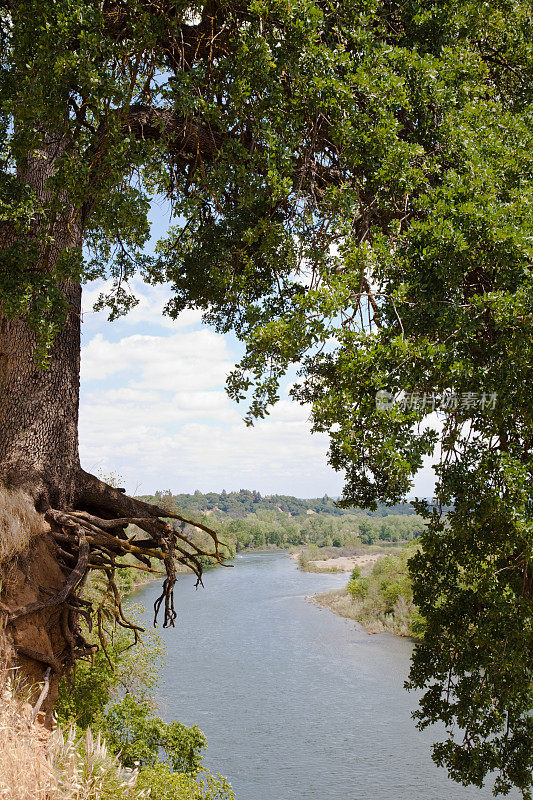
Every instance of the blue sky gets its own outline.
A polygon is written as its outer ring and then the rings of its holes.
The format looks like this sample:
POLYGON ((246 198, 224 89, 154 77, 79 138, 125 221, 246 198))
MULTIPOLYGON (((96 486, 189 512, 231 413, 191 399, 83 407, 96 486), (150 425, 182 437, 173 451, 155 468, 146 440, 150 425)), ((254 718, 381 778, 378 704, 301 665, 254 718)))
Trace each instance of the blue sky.
MULTIPOLYGON (((141 301, 127 316, 109 324, 106 313, 91 310, 103 284, 97 283, 85 286, 83 302, 81 398, 80 409, 80 453, 85 470, 121 476, 128 492, 151 493, 160 488, 179 492, 257 489, 263 494, 278 493, 307 497, 340 495, 344 478, 327 465, 328 436, 310 433, 309 410, 292 402, 285 393, 268 418, 247 429, 242 420, 246 408, 230 401, 224 390, 225 377, 242 352, 234 337, 221 335, 201 323, 200 314, 187 310, 175 322, 161 314, 169 288, 135 283, 132 287, 141 301)), ((415 494, 430 495, 432 491, 432 473, 428 465, 416 481, 415 494)), ((154 204, 154 237, 169 223, 163 207, 154 204)))

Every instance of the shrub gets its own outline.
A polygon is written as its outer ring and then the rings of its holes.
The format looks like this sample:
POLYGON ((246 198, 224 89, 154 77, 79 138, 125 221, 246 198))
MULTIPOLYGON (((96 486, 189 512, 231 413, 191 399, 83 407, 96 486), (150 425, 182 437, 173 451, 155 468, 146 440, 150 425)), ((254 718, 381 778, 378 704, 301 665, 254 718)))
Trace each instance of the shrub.
POLYGON ((353 599, 364 599, 368 594, 370 586, 370 582, 368 578, 362 577, 363 578, 353 579, 352 577, 348 583, 347 589, 349 593, 353 599))
POLYGON ((150 798, 157 800, 236 800, 230 784, 220 776, 207 775, 198 779, 194 779, 184 773, 172 773, 166 765, 159 763, 152 767, 142 768, 139 773, 138 788, 150 791, 150 798))
POLYGON ((115 752, 119 752, 124 765, 131 768, 136 764, 153 766, 160 761, 160 750, 174 771, 183 772, 195 778, 201 768, 202 752, 207 746, 207 741, 201 730, 196 726, 188 727, 177 721, 166 723, 159 717, 154 716, 147 702, 138 702, 129 695, 114 704, 104 713, 107 739, 115 752))
POLYGON ((346 588, 353 604, 350 615, 361 622, 371 632, 387 631, 397 634, 421 638, 424 631, 425 621, 413 602, 411 579, 408 567, 408 561, 419 547, 415 544, 410 544, 395 553, 377 561, 369 575, 361 577, 354 569, 346 588))

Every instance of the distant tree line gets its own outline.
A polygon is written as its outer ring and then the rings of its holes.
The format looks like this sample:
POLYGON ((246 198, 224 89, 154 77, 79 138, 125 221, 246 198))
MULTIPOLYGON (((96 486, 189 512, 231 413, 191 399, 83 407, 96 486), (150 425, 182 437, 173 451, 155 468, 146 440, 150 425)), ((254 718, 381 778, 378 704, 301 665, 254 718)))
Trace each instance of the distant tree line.
MULTIPOLYGON (((144 497, 177 512, 204 521, 217 532, 227 545, 229 555, 247 548, 262 548, 266 547, 285 548, 314 545, 318 547, 341 547, 364 543, 408 541, 420 535, 424 529, 424 522, 407 503, 396 507, 380 506, 377 511, 370 514, 357 509, 342 509, 335 505, 335 501, 326 496, 321 499, 302 500, 294 497, 277 495, 264 498, 257 492, 243 490, 234 493, 183 494, 173 495, 169 492, 158 492, 153 496, 144 497)), ((191 536, 202 536, 200 532, 188 531, 191 536)))
POLYGON ((320 498, 303 499, 284 495, 272 495, 262 496, 259 491, 242 489, 237 492, 217 492, 202 493, 198 490, 191 494, 173 494, 168 491, 158 491, 153 495, 144 496, 140 499, 159 503, 166 498, 171 497, 174 503, 189 515, 208 512, 222 518, 228 515, 235 519, 243 519, 248 515, 261 510, 265 511, 276 510, 291 516, 303 516, 315 514, 326 514, 338 517, 358 515, 381 517, 391 515, 415 515, 415 508, 408 502, 390 506, 379 503, 375 512, 353 507, 345 508, 339 506, 336 500, 326 494, 320 498))
POLYGON ((327 514, 304 517, 291 518, 274 511, 259 511, 241 520, 233 520, 218 528, 221 538, 230 543, 234 543, 237 551, 247 548, 271 546, 286 548, 293 546, 342 547, 359 543, 372 544, 378 541, 395 542, 411 540, 421 534, 424 528, 424 520, 416 515, 391 515, 387 517, 375 518, 352 515, 337 517, 327 514))

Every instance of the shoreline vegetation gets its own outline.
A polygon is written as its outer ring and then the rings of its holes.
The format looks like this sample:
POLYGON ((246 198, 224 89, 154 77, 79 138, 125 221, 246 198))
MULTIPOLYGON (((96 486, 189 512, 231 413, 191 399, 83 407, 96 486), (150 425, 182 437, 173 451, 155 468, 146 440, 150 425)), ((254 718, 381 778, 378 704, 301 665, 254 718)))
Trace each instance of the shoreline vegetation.
MULTIPOLYGON (((305 500, 289 496, 275 495, 264 497, 257 491, 241 490, 237 492, 175 494, 168 491, 142 496, 137 499, 156 504, 173 512, 198 521, 213 529, 225 544, 228 558, 243 550, 287 549, 313 547, 334 549, 331 555, 340 555, 338 548, 379 545, 390 546, 413 539, 423 532, 425 525, 423 518, 416 514, 412 504, 406 503, 391 507, 381 506, 370 512, 354 507, 341 509, 329 496, 305 500)), ((184 532, 196 543, 202 545, 205 534, 187 525, 184 532)), ((205 559, 204 566, 210 563, 205 559)))
MULTIPOLYGON (((306 571, 343 572, 348 564, 354 563, 346 587, 320 592, 308 598, 311 602, 336 614, 359 624, 368 634, 389 633, 394 635, 416 639, 421 639, 424 631, 425 621, 413 601, 411 580, 408 569, 408 561, 418 549, 417 543, 410 543, 395 552, 370 554, 338 559, 341 563, 336 567, 334 563, 336 559, 329 559, 325 561, 306 562, 310 565, 328 565, 322 568, 313 568, 306 571)), ((293 557, 299 561, 303 553, 296 553, 293 557)))

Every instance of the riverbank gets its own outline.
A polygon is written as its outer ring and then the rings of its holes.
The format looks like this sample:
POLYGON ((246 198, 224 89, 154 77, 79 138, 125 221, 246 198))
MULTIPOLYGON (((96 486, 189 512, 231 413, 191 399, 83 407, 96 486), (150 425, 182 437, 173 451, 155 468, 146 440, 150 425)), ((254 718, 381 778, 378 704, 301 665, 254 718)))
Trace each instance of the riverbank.
POLYGON ((413 614, 418 611, 415 606, 404 598, 399 598, 390 612, 384 613, 369 610, 365 603, 353 599, 346 588, 329 590, 310 597, 311 602, 340 616, 358 623, 369 635, 381 633, 386 633, 409 638, 417 638, 412 630, 413 614))
POLYGON ((346 587, 333 589, 313 595, 310 601, 338 615, 358 623, 368 634, 389 633, 402 637, 421 638, 424 628, 424 621, 413 601, 411 580, 408 569, 408 562, 416 546, 409 546, 398 552, 385 555, 376 554, 366 557, 366 562, 360 563, 364 557, 359 557, 359 575, 352 575, 346 587))
MULTIPOLYGON (((314 572, 332 572, 337 573, 342 572, 351 573, 356 565, 361 568, 368 567, 374 565, 379 559, 384 557, 387 553, 383 552, 356 556, 347 556, 333 557, 325 559, 312 560, 306 561, 306 569, 300 565, 303 571, 314 572)), ((301 552, 291 554, 291 558, 298 562, 301 556, 301 552)))

